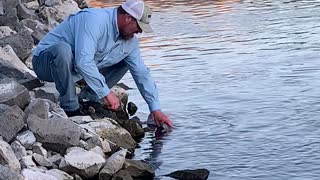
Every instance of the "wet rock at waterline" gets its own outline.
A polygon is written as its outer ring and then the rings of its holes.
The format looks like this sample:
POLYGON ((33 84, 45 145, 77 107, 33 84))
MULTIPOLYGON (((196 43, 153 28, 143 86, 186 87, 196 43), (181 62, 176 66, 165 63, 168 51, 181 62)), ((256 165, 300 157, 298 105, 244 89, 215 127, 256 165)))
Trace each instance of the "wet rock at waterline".
POLYGON ((164 176, 168 176, 176 179, 185 180, 206 180, 208 177, 210 172, 206 169, 198 169, 192 170, 186 169, 188 170, 179 170, 166 175, 164 176))

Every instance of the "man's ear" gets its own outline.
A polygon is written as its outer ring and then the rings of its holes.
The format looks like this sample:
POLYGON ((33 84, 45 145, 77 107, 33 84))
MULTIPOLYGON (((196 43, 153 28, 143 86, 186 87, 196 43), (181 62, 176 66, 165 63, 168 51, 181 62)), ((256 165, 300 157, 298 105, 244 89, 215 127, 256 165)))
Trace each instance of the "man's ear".
POLYGON ((125 15, 125 22, 127 22, 127 23, 131 21, 132 21, 132 17, 130 15, 126 14, 125 15))

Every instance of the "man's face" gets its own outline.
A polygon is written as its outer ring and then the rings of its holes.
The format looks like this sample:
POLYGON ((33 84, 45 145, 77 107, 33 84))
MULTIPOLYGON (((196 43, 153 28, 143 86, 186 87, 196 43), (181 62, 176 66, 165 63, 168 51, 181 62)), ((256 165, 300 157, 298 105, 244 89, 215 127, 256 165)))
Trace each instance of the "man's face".
POLYGON ((126 26, 125 26, 121 29, 120 30, 119 28, 120 36, 126 40, 132 39, 131 38, 135 35, 133 34, 141 33, 142 31, 135 19, 135 18, 131 17, 133 16, 128 16, 126 20, 126 26))

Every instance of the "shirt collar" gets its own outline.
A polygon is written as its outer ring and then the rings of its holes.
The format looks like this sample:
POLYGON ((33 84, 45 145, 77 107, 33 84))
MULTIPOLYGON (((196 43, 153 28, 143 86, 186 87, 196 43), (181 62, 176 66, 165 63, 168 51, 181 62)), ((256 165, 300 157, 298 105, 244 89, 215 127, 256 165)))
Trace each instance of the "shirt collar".
POLYGON ((117 14, 118 8, 114 8, 114 13, 113 11, 114 14, 113 25, 115 32, 115 36, 117 40, 119 36, 119 32, 117 18, 118 12, 117 14))

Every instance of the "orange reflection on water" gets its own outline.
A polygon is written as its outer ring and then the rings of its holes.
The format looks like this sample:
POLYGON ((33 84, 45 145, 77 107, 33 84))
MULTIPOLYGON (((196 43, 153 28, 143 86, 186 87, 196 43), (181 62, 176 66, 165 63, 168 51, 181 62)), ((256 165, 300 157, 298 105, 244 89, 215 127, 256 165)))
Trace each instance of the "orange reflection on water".
MULTIPOLYGON (((232 9, 230 5, 231 4, 237 2, 241 2, 241 0, 168 0, 146 0, 144 1, 156 10, 158 9, 160 10, 169 9, 176 6, 185 6, 200 7, 213 6, 216 11, 221 13, 224 12, 231 11, 232 9)), ((112 7, 120 5, 124 0, 86 0, 90 7, 112 7)))

